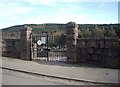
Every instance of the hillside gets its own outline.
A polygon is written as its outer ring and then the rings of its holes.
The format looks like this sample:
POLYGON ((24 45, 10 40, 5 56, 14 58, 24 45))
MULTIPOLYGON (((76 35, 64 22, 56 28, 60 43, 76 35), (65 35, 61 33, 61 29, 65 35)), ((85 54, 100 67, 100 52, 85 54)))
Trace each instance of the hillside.
POLYGON ((52 32, 53 31, 64 31, 65 29, 65 24, 26 24, 22 25, 18 25, 6 28, 2 29, 3 32, 8 32, 6 31, 13 32, 18 32, 22 29, 23 29, 24 26, 28 26, 32 28, 33 30, 33 32, 44 31, 52 32))
MULTIPOLYGON (((58 32, 62 31, 65 32, 66 28, 66 24, 54 24, 50 23, 48 24, 29 24, 19 25, 13 26, 6 28, 2 29, 2 32, 9 32, 7 31, 12 32, 18 32, 22 29, 23 29, 24 26, 28 26, 32 28, 33 28, 33 32, 39 32, 39 31, 43 32, 47 31, 48 32, 58 32)), ((97 24, 97 27, 101 29, 105 28, 103 29, 107 30, 111 29, 111 28, 115 30, 118 36, 120 37, 120 24, 97 24)), ((79 25, 79 29, 83 30, 86 29, 96 29, 96 24, 77 24, 79 25)))

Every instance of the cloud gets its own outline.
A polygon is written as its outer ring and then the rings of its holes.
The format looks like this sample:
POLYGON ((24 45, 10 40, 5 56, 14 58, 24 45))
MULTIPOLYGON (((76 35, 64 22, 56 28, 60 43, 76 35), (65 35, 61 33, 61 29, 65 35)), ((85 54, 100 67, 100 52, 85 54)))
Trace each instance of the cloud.
MULTIPOLYGON (((33 11, 33 8, 32 7, 22 6, 17 4, 11 3, 9 4, 8 4, 5 6, 4 4, 0 4, 1 8, 0 9, 0 14, 1 12, 0 17, 6 18, 8 18, 8 19, 13 16, 15 16, 27 14, 33 11)), ((1 19, 2 18, 0 18, 0 19, 1 19)))
POLYGON ((110 10, 105 12, 104 9, 107 5, 107 4, 102 3, 98 3, 97 2, 98 6, 96 4, 96 8, 95 10, 91 8, 90 9, 85 7, 85 5, 89 5, 89 3, 85 3, 83 4, 79 2, 82 0, 13 0, 3 0, 1 4, 0 2, 0 27, 2 28, 6 26, 7 27, 15 25, 26 24, 32 24, 51 23, 66 23, 70 21, 75 21, 75 22, 80 24, 93 23, 112 23, 117 22, 116 19, 119 19, 115 17, 116 15, 115 11, 111 13, 110 12, 111 8, 110 10))
POLYGON ((24 0, 24 2, 27 2, 33 5, 36 5, 41 4, 50 6, 62 3, 67 3, 80 2, 82 0, 24 0))
POLYGON ((70 21, 73 21, 77 23, 86 23, 84 22, 88 19, 84 16, 80 15, 56 15, 52 16, 48 15, 50 16, 46 15, 38 15, 34 16, 28 19, 24 20, 25 23, 32 24, 30 23, 35 24, 49 23, 66 23, 70 21))
POLYGON ((105 4, 105 2, 103 2, 99 4, 99 8, 104 8, 105 4))
POLYGON ((86 9, 81 6, 80 7, 80 3, 79 5, 73 4, 66 4, 65 6, 61 6, 61 7, 57 9, 59 10, 55 13, 62 14, 60 15, 67 14, 65 15, 69 14, 67 15, 71 14, 75 14, 80 12, 81 11, 85 10, 86 9))
POLYGON ((81 2, 83 0, 57 0, 58 3, 70 3, 81 2))
POLYGON ((97 0, 22 0, 22 1, 28 2, 34 5, 38 4, 49 5, 54 5, 62 3, 66 4, 64 3, 74 3, 87 2, 104 2, 102 3, 107 2, 119 2, 119 0, 103 0, 105 1, 97 0))
POLYGON ((39 15, 39 16, 33 17, 29 19, 24 20, 23 22, 29 24, 35 24, 50 23, 66 23, 70 21, 73 21, 79 24, 99 24, 100 22, 103 23, 110 23, 111 22, 112 24, 112 21, 108 20, 110 18, 104 18, 109 21, 100 20, 101 18, 90 16, 88 16, 84 15, 86 16, 80 15, 61 15, 51 16, 43 15, 45 16, 39 15), (95 21, 98 20, 100 21, 95 21))
MULTIPOLYGON (((40 4, 41 3, 45 5, 50 5, 62 3, 74 3, 87 2, 100 2, 102 1, 100 0, 22 0, 25 1, 30 2, 32 4, 40 4)), ((103 1, 101 2, 118 2, 120 0, 105 0, 103 1)))
POLYGON ((26 0, 23 2, 27 2, 33 5, 40 4, 47 5, 51 5, 56 2, 54 1, 56 0, 26 0))
POLYGON ((10 2, 10 3, 5 4, 7 3, 0 3, 0 14, 1 12, 0 17, 0 28, 4 28, 6 25, 6 27, 11 26, 17 24, 21 24, 22 23, 22 19, 24 19, 24 16, 31 13, 33 10, 33 8, 32 7, 24 6, 19 3, 14 3, 10 2))
POLYGON ((97 0, 0 0, 1 3, 15 3, 28 2, 32 4, 40 4, 40 3, 48 5, 55 3, 57 4, 58 3, 72 3, 85 2, 119 2, 119 0, 103 0, 105 1, 97 0))

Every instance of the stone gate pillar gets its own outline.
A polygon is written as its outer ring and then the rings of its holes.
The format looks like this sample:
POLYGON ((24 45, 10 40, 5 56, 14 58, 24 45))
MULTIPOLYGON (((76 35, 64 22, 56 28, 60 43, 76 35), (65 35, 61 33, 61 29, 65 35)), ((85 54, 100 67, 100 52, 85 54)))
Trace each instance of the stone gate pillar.
POLYGON ((24 25, 24 29, 21 30, 21 59, 27 60, 31 60, 31 42, 32 36, 31 38, 32 28, 25 26, 24 25))
POLYGON ((67 61, 70 62, 76 63, 76 55, 77 55, 76 51, 76 47, 78 35, 78 25, 74 22, 68 22, 67 25, 66 37, 66 41, 67 53, 67 61))

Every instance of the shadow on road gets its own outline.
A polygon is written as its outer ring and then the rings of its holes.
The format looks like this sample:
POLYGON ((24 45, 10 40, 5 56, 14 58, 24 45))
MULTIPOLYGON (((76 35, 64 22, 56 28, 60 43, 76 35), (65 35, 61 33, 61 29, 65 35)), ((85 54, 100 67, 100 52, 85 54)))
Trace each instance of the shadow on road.
POLYGON ((92 64, 88 63, 87 64, 83 63, 77 64, 79 63, 70 63, 62 61, 45 61, 35 60, 33 61, 39 64, 48 65, 62 66, 67 67, 78 67, 91 68, 105 68, 99 65, 92 64))

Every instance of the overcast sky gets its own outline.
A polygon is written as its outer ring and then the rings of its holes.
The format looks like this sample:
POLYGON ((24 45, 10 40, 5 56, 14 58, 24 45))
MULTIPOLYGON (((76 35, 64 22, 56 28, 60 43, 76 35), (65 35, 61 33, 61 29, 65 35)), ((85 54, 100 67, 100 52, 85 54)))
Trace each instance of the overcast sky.
POLYGON ((101 0, 97 0, 93 2, 93 0, 83 0, 85 1, 79 0, 0 0, 0 29, 5 28, 11 26, 25 24, 33 24, 52 23, 66 23, 70 21, 73 21, 79 24, 103 24, 118 23, 118 0, 104 0, 104 2, 101 2, 101 0))

